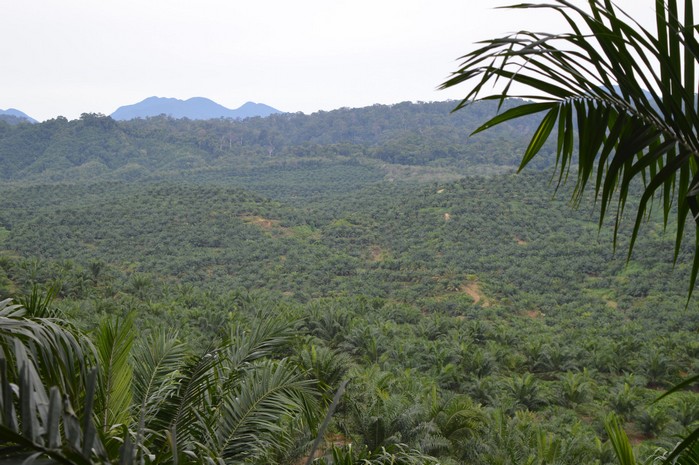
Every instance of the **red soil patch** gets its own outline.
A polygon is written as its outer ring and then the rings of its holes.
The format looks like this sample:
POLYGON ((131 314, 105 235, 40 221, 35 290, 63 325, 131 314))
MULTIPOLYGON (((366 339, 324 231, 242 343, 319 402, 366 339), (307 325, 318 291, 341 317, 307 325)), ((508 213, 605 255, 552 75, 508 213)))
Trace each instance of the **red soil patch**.
POLYGON ((482 307, 487 307, 491 304, 486 300, 478 282, 468 282, 460 286, 460 291, 465 293, 470 296, 473 300, 474 304, 481 303, 482 307))

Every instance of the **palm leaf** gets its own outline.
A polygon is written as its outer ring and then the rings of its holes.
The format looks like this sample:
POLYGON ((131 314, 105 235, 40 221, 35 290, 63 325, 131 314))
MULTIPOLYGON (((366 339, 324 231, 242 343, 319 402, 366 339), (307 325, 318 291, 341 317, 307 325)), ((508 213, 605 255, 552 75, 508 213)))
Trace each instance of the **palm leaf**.
POLYGON ((615 415, 611 414, 605 421, 605 428, 620 465, 636 465, 636 461, 631 444, 619 420, 615 415))
POLYGON ((264 317, 257 320, 251 330, 244 330, 240 325, 232 328, 228 339, 225 344, 227 348, 227 354, 229 361, 229 368, 235 371, 242 368, 246 365, 262 358, 271 356, 277 351, 289 344, 293 337, 297 334, 295 330, 296 322, 275 318, 264 317))
POLYGON ((142 448, 148 446, 152 441, 151 436, 157 436, 159 440, 164 440, 163 436, 169 425, 168 418, 162 416, 164 403, 176 393, 180 382, 181 370, 185 362, 185 345, 177 339, 177 334, 157 330, 135 346, 133 357, 133 400, 136 407, 135 416, 139 420, 135 432, 135 444, 142 448))
MULTIPOLYGON (((554 133, 558 141, 556 153, 560 180, 566 179, 568 170, 577 157, 578 173, 575 198, 579 199, 589 179, 595 179, 595 195, 601 206, 600 225, 607 214, 612 202, 616 201, 615 242, 632 180, 641 179, 647 183, 637 210, 629 253, 633 247, 642 220, 649 212, 655 199, 659 197, 665 221, 673 214, 678 225, 675 248, 676 259, 684 236, 684 225, 690 209, 699 213, 698 190, 690 180, 697 179, 697 156, 699 152, 699 122, 695 92, 695 69, 699 56, 699 45, 694 34, 692 2, 685 2, 685 13, 680 15, 675 1, 656 1, 657 33, 653 34, 618 10, 609 1, 589 0, 587 10, 565 0, 554 0, 546 4, 521 4, 510 7, 520 9, 548 9, 560 14, 572 32, 555 34, 526 31, 482 42, 480 48, 464 56, 462 66, 441 87, 446 88, 467 83, 472 86, 456 109, 478 100, 503 100, 514 97, 535 100, 523 105, 521 110, 511 109, 485 123, 478 131, 509 120, 538 112, 546 112, 522 159, 522 168, 554 133), (574 142, 574 118, 578 128, 577 143, 574 142), (485 91, 493 83, 501 83, 494 91, 485 91), (555 123, 559 125, 558 131, 552 131, 555 123)), ((695 238, 695 259, 691 268, 689 295, 692 293, 699 269, 696 251, 699 239, 695 238)))
POLYGON ((285 421, 301 415, 306 408, 317 410, 316 393, 313 381, 305 380, 294 367, 284 362, 277 363, 267 362, 249 371, 237 387, 226 395, 216 426, 216 433, 208 447, 214 456, 221 457, 228 461, 239 461, 271 448, 278 449, 285 445, 286 431, 284 427, 285 421))
MULTIPOLYGON (((4 441, 5 455, 23 458, 30 454, 23 463, 30 463, 41 457, 47 457, 59 463, 75 465, 88 465, 107 461, 106 451, 97 435, 92 420, 93 412, 90 402, 84 408, 82 422, 76 415, 68 399, 63 397, 57 387, 51 387, 48 396, 40 379, 36 376, 37 372, 30 359, 26 357, 26 353, 20 345, 17 352, 20 366, 20 373, 17 379, 19 409, 15 409, 12 398, 6 395, 12 388, 6 378, 5 361, 0 351, 0 384, 2 402, 0 416, 0 436, 4 441)), ((89 399, 96 389, 96 374, 94 369, 86 387, 89 399)))
MULTIPOLYGON (((629 246, 630 257, 642 223, 658 199, 665 224, 673 215, 677 226, 673 256, 677 260, 685 236, 685 224, 691 211, 695 228, 694 257, 691 266, 687 304, 693 292, 699 271, 699 97, 696 93, 696 67, 699 62, 699 50, 692 1, 685 2, 681 13, 676 0, 656 0, 656 30, 653 34, 607 0, 588 0, 586 9, 565 0, 553 0, 545 4, 520 4, 510 7, 518 9, 545 9, 560 14, 570 29, 567 33, 553 34, 524 31, 506 37, 483 41, 478 49, 464 56, 462 66, 441 87, 446 88, 467 83, 472 86, 455 110, 478 100, 500 100, 515 97, 533 99, 535 103, 526 103, 522 111, 510 110, 486 123, 481 129, 539 111, 546 113, 523 157, 523 167, 554 133, 557 138, 557 165, 560 180, 566 179, 569 166, 577 161, 578 170, 574 199, 579 200, 590 180, 594 180, 595 199, 600 203, 600 228, 614 203, 614 245, 633 182, 643 183, 629 246), (500 82, 505 83, 494 91, 486 91, 486 86, 500 82), (553 115, 557 115, 558 131, 552 131, 553 115), (577 139, 574 135, 573 118, 577 122, 577 139)), ((633 464, 634 459, 626 438, 617 420, 609 419, 607 427, 620 462, 633 464)), ((667 460, 679 459, 697 448, 699 430, 695 430, 668 455, 667 460)))
POLYGON ((68 323, 56 318, 27 318, 27 311, 19 305, 12 305, 11 299, 0 302, 0 348, 4 348, 7 361, 8 376, 12 379, 19 375, 16 350, 20 346, 27 352, 23 355, 31 360, 37 372, 45 384, 58 386, 60 390, 78 400, 84 391, 85 375, 94 360, 94 350, 88 338, 83 335, 68 323))
POLYGON ((155 425, 167 425, 165 429, 160 431, 152 446, 153 452, 159 462, 176 462, 185 457, 188 452, 196 448, 197 439, 206 434, 206 430, 212 410, 212 399, 220 397, 217 391, 219 383, 215 373, 219 370, 223 360, 220 347, 214 347, 205 351, 202 355, 185 359, 176 380, 176 389, 169 391, 167 397, 161 402, 153 420, 155 425))
POLYGON ((106 320, 102 322, 95 335, 95 344, 98 356, 100 380, 97 401, 98 410, 100 417, 100 427, 103 433, 108 433, 113 425, 129 424, 130 418, 132 369, 129 362, 130 353, 134 338, 133 315, 121 320, 106 320))

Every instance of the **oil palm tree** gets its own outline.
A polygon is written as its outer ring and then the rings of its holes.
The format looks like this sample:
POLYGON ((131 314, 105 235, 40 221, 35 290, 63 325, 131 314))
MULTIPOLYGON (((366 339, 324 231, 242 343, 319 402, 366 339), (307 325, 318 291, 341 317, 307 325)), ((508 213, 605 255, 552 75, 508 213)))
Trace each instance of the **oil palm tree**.
POLYGON ((54 319, 28 318, 25 308, 6 300, 0 303, 0 437, 4 441, 0 457, 47 457, 64 464, 119 463, 126 464, 256 462, 270 463, 270 457, 293 448, 297 433, 314 428, 320 412, 315 381, 310 379, 288 359, 276 355, 292 338, 295 329, 286 322, 270 318, 248 331, 233 327, 229 338, 199 354, 188 354, 175 334, 155 332, 142 341, 134 342, 132 319, 104 322, 92 340, 72 327, 65 327, 54 319))
POLYGON ((637 461, 630 441, 620 421, 616 415, 610 414, 605 420, 604 426, 617 459, 620 465, 636 465, 637 461))
MULTIPOLYGON (((474 132, 480 132, 498 124, 534 114, 544 115, 523 156, 520 169, 524 168, 551 138, 555 139, 559 182, 566 179, 577 159, 575 201, 579 200, 590 183, 601 206, 600 225, 615 203, 614 218, 617 232, 633 180, 642 180, 643 187, 636 213, 629 254, 641 223, 656 198, 660 200, 666 225, 671 214, 676 217, 675 259, 679 257, 686 222, 690 213, 695 223, 699 222, 699 124, 696 69, 699 59, 699 43, 695 37, 694 14, 691 0, 680 9, 676 0, 656 0, 656 33, 651 32, 616 7, 611 0, 588 0, 584 8, 566 0, 553 0, 544 4, 518 4, 509 8, 551 10, 561 16, 570 30, 559 34, 526 31, 482 42, 480 47, 464 56, 462 65, 441 88, 466 85, 470 87, 456 110, 478 100, 496 100, 502 104, 506 98, 524 98, 522 104, 496 115, 474 132)), ((690 295, 699 272, 699 235, 697 231, 690 283, 690 295)))
MULTIPOLYGON (((560 15, 569 29, 565 33, 551 33, 526 31, 482 42, 480 47, 464 56, 461 67, 441 87, 469 85, 465 98, 456 106, 457 110, 476 100, 494 100, 502 103, 509 98, 523 98, 522 104, 498 114, 475 131, 479 132, 496 125, 534 114, 543 116, 523 155, 520 169, 524 168, 540 151, 549 139, 554 139, 559 183, 566 180, 571 173, 576 177, 575 202, 579 201, 590 183, 600 207, 600 225, 614 208, 615 238, 634 182, 642 183, 629 249, 630 255, 643 220, 656 200, 660 203, 666 226, 673 215, 676 223, 674 257, 679 258, 687 221, 693 222, 695 231, 693 260, 688 293, 691 298, 699 270, 699 106, 697 99, 697 71, 699 52, 692 0, 687 0, 680 6, 676 0, 655 0, 656 31, 652 32, 616 7, 611 0, 588 0, 584 8, 566 0, 552 0, 544 4, 522 3, 509 8, 548 10, 560 15)), ((699 439, 698 428, 665 458, 670 461, 690 451, 699 439)))
MULTIPOLYGON (((106 453, 92 419, 97 382, 97 373, 94 366, 95 352, 91 342, 72 327, 46 310, 47 305, 34 305, 25 308, 7 299, 0 302, 0 439, 0 458, 16 457, 36 458, 43 455, 61 463, 87 463, 107 461, 106 453)), ((43 299, 31 299, 35 302, 45 303, 43 299)))

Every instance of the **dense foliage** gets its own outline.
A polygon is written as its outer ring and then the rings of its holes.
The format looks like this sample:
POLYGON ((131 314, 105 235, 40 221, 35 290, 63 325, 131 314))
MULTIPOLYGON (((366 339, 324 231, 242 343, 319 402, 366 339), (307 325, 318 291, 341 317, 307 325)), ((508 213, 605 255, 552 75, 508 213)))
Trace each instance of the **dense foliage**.
MULTIPOLYGON (((78 120, 69 121, 61 117, 38 124, 10 125, 0 121, 0 179, 28 182, 70 182, 104 180, 146 181, 159 180, 232 183, 238 185, 255 185, 257 190, 272 196, 304 196, 319 191, 350 190, 378 180, 425 176, 455 179, 454 173, 489 173, 511 169, 519 155, 515 147, 521 144, 527 131, 533 130, 535 121, 525 121, 485 136, 471 138, 467 137, 482 120, 495 113, 495 105, 485 103, 462 115, 449 115, 452 102, 417 104, 405 103, 389 106, 379 105, 358 109, 345 109, 311 114, 281 114, 262 119, 196 121, 163 117, 117 122, 103 115, 85 114, 78 120), (400 168, 413 167, 407 172, 400 168)), ((542 160, 540 166, 547 166, 552 160, 542 160)))
MULTIPOLYGON (((619 227, 629 198, 636 199, 634 227, 630 235, 629 254, 633 249, 642 223, 654 206, 662 210, 664 225, 672 217, 675 221, 675 260, 680 256, 686 222, 692 223, 695 232, 693 265, 690 274, 688 295, 692 295, 699 273, 699 150, 699 98, 696 93, 699 50, 693 1, 655 0, 655 26, 653 30, 631 17, 610 0, 591 0, 584 6, 565 0, 555 0, 549 3, 512 5, 508 8, 545 10, 559 15, 566 27, 563 32, 540 32, 524 31, 481 42, 480 47, 466 54, 460 67, 442 88, 468 83, 465 97, 456 109, 481 101, 504 101, 520 97, 532 100, 517 107, 506 109, 479 127, 474 133, 542 113, 541 120, 523 155, 520 170, 534 159, 550 138, 556 140, 556 165, 560 182, 568 177, 571 165, 577 165, 575 199, 579 200, 590 184, 600 205, 600 224, 608 216, 615 216, 615 233, 619 227), (634 182, 642 184, 641 194, 629 189, 634 182), (607 214, 615 203, 616 213, 607 214)), ((663 458, 664 463, 697 463, 699 444, 699 428, 694 428, 672 452, 663 458)), ((673 392, 699 381, 696 375, 672 388, 673 392)), ((622 463, 635 464, 632 454, 619 454, 622 463)))
MULTIPOLYGON (((689 245, 673 268, 673 231, 664 233, 662 217, 651 216, 640 234, 631 261, 613 252, 611 229, 598 229, 594 210, 569 208, 566 186, 552 199, 550 160, 542 159, 542 172, 512 175, 528 127, 510 128, 461 144, 482 114, 465 111, 458 117, 447 116, 451 104, 409 104, 306 115, 281 115, 262 120, 191 122, 157 118, 120 124, 93 114, 78 120, 3 127, 0 142, 4 182, 0 187, 0 298, 14 297, 29 313, 4 301, 6 316, 29 326, 61 323, 80 341, 84 366, 73 366, 70 385, 57 373, 31 388, 57 403, 69 397, 82 426, 93 417, 97 447, 89 460, 116 461, 128 436, 131 457, 147 462, 200 461, 217 457, 259 463, 297 463, 304 458, 335 393, 349 380, 317 454, 319 463, 429 463, 435 456, 443 463, 535 463, 548 464, 615 463, 613 411, 643 458, 668 448, 699 421, 699 397, 690 391, 653 403, 661 391, 699 368, 698 316, 694 300, 685 309, 689 245), (278 423, 261 421, 255 437, 230 435, 240 449, 219 442, 243 393, 253 395, 247 384, 282 368, 293 386, 278 423), (191 427, 178 443, 170 441, 173 409, 196 365, 215 362, 196 373, 205 388, 191 401, 204 407, 200 416, 179 423, 191 427), (157 345, 178 349, 171 368, 160 371, 162 396, 144 400, 142 380, 157 345), (240 338, 273 334, 270 325, 283 336, 240 366, 240 356, 212 357, 206 355, 250 349, 240 338), (415 158, 384 160, 379 153, 393 140, 399 153, 409 154, 408 137, 416 138, 415 158), (103 381, 111 368, 128 374, 110 397, 103 381), (77 406, 93 389, 96 397, 91 416, 77 406), (242 143, 219 144, 223 129, 235 131, 242 143), (271 152, 258 140, 262 130, 278 141, 271 152), (222 415, 211 402, 228 398, 231 416, 222 415), (48 288, 56 294, 50 306, 41 295, 48 288), (49 315, 31 313, 47 306, 49 315), (459 147, 452 157, 445 146, 459 147)), ((0 331, 0 344, 10 367, 18 360, 12 334, 0 331)), ((9 383, 24 387, 21 369, 10 368, 9 383)), ((632 225, 622 225, 618 239, 624 248, 632 225)), ((39 434, 23 453, 51 441, 39 434)), ((46 366, 39 353, 29 356, 41 374, 46 366)), ((52 457, 80 461, 56 447, 52 457)), ((18 426, 32 415, 17 409, 18 426)), ((36 424, 47 422, 36 409, 36 424)))

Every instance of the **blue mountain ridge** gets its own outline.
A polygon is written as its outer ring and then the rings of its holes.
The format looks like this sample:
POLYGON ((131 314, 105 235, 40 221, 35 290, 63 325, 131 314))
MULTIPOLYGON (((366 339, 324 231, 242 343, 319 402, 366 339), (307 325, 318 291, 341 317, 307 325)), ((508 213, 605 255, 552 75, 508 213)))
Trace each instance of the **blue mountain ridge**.
POLYGON ((20 120, 26 120, 32 123, 37 123, 37 121, 19 110, 12 108, 8 108, 10 109, 4 110, 0 109, 0 119, 3 119, 3 117, 10 117, 10 119, 16 118, 20 120))
POLYGON ((229 109, 209 99, 201 97, 195 97, 185 100, 173 98, 151 97, 132 105, 121 106, 109 116, 116 120, 126 120, 158 116, 164 114, 174 118, 186 118, 195 120, 224 118, 241 119, 258 116, 263 117, 282 112, 272 107, 259 103, 248 102, 236 109, 229 109))

